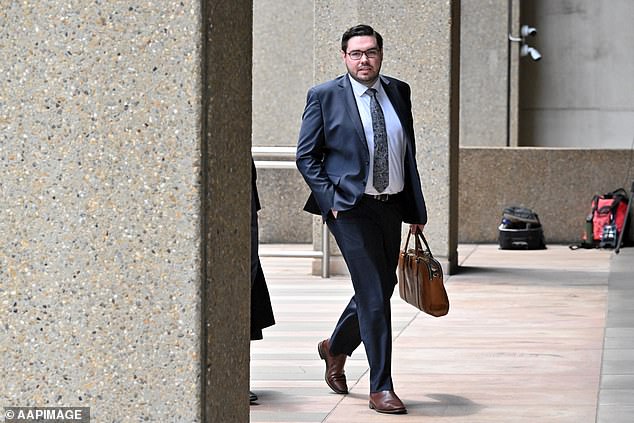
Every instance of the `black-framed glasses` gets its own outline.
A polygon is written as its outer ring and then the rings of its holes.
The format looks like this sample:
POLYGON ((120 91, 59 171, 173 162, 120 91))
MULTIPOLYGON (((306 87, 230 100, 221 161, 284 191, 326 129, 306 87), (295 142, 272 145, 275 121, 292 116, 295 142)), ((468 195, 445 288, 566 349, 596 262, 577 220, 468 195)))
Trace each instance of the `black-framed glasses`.
POLYGON ((369 59, 373 59, 378 57, 380 53, 380 50, 376 48, 372 48, 364 51, 359 50, 355 50, 345 53, 353 60, 360 60, 363 56, 364 55, 369 59))

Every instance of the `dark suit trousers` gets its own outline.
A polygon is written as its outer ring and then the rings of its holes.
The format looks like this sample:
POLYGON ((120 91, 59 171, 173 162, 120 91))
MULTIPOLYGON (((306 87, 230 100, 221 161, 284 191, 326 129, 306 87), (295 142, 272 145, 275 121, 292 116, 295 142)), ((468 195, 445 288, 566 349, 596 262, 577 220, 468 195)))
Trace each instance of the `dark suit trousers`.
POLYGON ((330 351, 334 354, 344 353, 350 356, 355 349, 363 342, 370 367, 370 392, 376 392, 393 389, 391 374, 392 341, 390 300, 397 282, 396 274, 400 245, 402 214, 397 202, 382 202, 364 197, 353 210, 339 212, 336 220, 331 216, 327 219, 327 223, 337 242, 350 273, 354 290, 354 295, 343 312, 330 338, 330 351))

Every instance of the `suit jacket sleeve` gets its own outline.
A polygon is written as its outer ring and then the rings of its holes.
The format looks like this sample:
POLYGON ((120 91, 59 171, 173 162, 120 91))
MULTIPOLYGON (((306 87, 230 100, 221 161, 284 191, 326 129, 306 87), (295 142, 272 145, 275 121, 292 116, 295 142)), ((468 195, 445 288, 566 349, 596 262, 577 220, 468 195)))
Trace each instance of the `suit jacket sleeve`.
POLYGON ((324 219, 332 208, 335 189, 323 166, 323 159, 326 153, 325 148, 324 122, 321 102, 315 88, 308 91, 306 105, 303 115, 297 147, 296 162, 298 169, 303 176, 312 191, 311 198, 308 203, 306 209, 314 213, 321 213, 324 219), (316 201, 318 209, 310 203, 316 201))

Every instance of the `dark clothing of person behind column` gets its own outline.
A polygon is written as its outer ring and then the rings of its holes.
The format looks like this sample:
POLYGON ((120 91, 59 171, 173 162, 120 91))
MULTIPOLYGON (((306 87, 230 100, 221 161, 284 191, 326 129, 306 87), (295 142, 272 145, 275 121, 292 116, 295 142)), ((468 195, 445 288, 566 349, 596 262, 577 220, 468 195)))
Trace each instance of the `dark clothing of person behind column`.
POLYGON ((261 265, 259 257, 258 218, 257 213, 261 208, 256 182, 257 176, 255 165, 252 160, 252 186, 251 217, 251 311, 250 340, 259 340, 263 338, 262 329, 274 325, 275 322, 270 297, 265 278, 261 265))

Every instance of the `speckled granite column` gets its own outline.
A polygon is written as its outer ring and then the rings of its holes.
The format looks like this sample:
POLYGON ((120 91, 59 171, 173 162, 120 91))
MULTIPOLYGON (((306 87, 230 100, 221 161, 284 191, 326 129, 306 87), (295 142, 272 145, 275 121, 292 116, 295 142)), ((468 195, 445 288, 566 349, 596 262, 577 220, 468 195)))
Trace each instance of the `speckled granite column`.
POLYGON ((206 411, 206 421, 248 421, 248 352, 246 308, 243 293, 248 292, 247 265, 234 257, 248 256, 248 154, 250 131, 249 115, 250 93, 250 2, 232 2, 233 14, 216 15, 223 2, 210 15, 216 28, 224 28, 227 34, 210 33, 207 48, 202 46, 201 2, 191 0, 142 2, 104 1, 4 1, 0 10, 0 357, 0 406, 90 406, 93 422, 200 422, 206 411), (209 354, 209 371, 201 379, 201 351, 209 354), (201 338, 203 318, 210 323, 206 338, 201 338), (209 69, 201 75, 202 58, 209 59, 209 69), (202 92, 211 98, 202 114, 202 92), (200 252, 205 250, 210 261, 204 267, 200 252), (209 134, 201 131, 201 122, 206 122, 209 134), (224 191, 217 188, 222 174, 224 191), (223 193, 231 186, 231 198, 223 193), (206 391, 200 381, 209 380, 206 391), (211 64, 224 63, 228 70, 211 64))
MULTIPOLYGON (((458 191, 458 125, 460 0, 397 1, 381 0, 372 3, 371 7, 364 1, 324 0, 315 0, 315 83, 326 81, 346 71, 339 54, 341 34, 348 28, 359 23, 365 23, 374 27, 384 37, 384 58, 382 72, 408 82, 411 86, 414 118, 417 141, 417 158, 428 209, 429 221, 425 231, 435 255, 444 257, 451 272, 457 269, 458 191)), ((315 231, 312 236, 319 237, 315 231)))

